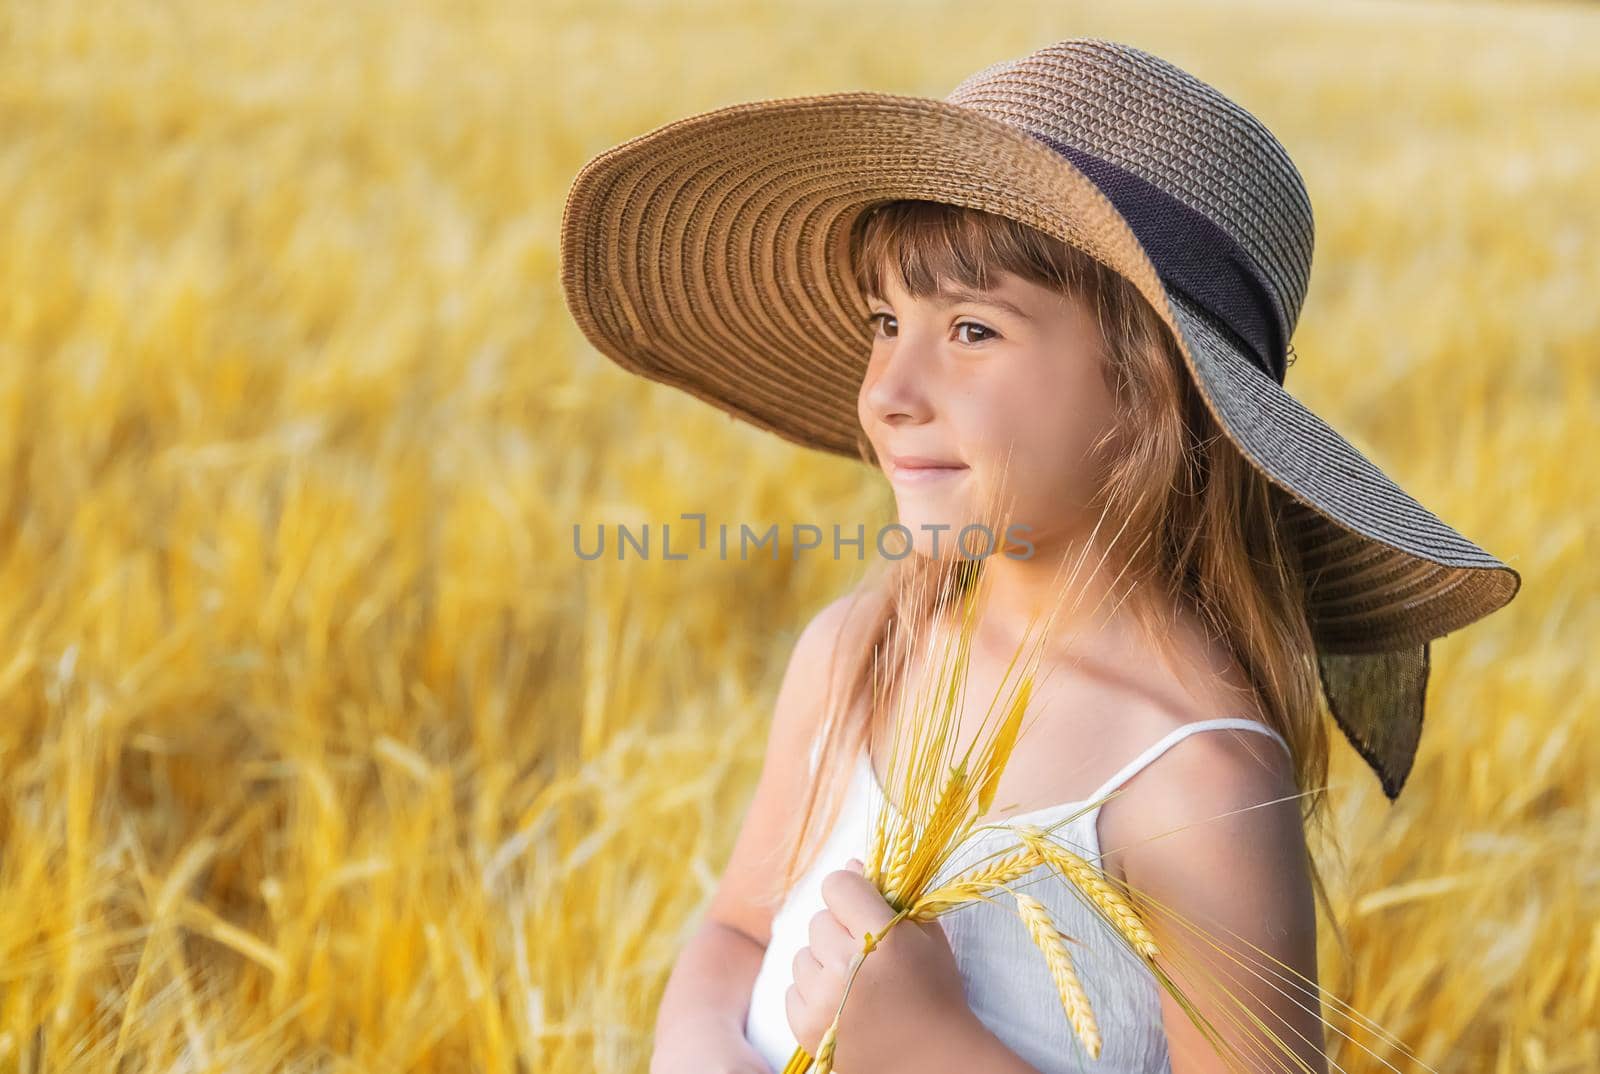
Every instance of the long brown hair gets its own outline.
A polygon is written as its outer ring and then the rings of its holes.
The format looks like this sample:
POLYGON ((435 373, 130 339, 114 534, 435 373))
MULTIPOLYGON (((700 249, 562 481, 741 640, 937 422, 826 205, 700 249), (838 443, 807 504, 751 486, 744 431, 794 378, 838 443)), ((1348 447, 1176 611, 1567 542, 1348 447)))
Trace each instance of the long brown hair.
MULTIPOLYGON (((884 295, 885 274, 893 270, 906 293, 924 299, 950 283, 986 290, 1003 271, 1081 299, 1097 315, 1115 411, 1112 432, 1093 447, 1104 476, 1095 496, 1102 518, 1115 518, 1137 547, 1117 576, 1182 600, 1230 650, 1258 694, 1266 720, 1292 747, 1304 825, 1325 823, 1328 740, 1300 561, 1293 546, 1282 539, 1284 514, 1296 507, 1229 442, 1198 392, 1168 326, 1130 282, 1077 248, 1003 216, 936 201, 901 200, 878 203, 857 218, 851 240, 852 271, 863 294, 884 295)), ((946 565, 912 552, 857 588, 851 623, 834 654, 847 660, 837 697, 830 693, 817 738, 817 765, 782 878, 784 892, 810 864, 841 803, 840 791, 869 735, 882 726, 889 698, 883 684, 899 681, 912 654, 904 640, 922 636, 938 594, 975 585, 982 571, 982 558, 952 573, 946 565), (826 820, 813 823, 825 783, 832 804, 826 820), (847 719, 865 697, 868 719, 847 719)), ((1147 637, 1161 638, 1158 601, 1133 604, 1147 637)), ((1327 910, 1329 898, 1313 861, 1307 862, 1319 900, 1327 910)), ((862 461, 879 465, 864 431, 857 440, 862 461)))

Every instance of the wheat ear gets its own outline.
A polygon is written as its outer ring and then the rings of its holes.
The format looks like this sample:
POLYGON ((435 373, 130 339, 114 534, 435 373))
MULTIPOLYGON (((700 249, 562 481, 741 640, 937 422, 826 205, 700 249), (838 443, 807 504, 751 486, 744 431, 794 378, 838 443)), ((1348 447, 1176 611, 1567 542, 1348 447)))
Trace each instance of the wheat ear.
POLYGON ((815 1061, 816 1065, 816 1074, 831 1074, 836 1041, 837 1019, 834 1023, 830 1024, 821 1040, 815 1061))
POLYGON ((983 897, 989 890, 1020 878, 1044 863, 1038 854, 1030 848, 1010 854, 927 893, 916 901, 910 916, 916 920, 925 922, 933 919, 943 912, 983 897))
POLYGON ((884 850, 887 837, 887 819, 884 811, 879 811, 869 843, 867 863, 864 874, 868 880, 881 890, 884 888, 883 879, 884 867, 884 850))
POLYGON ((883 888, 887 899, 893 903, 898 903, 905 891, 916 841, 914 826, 910 821, 903 821, 895 833, 894 846, 884 870, 885 881, 883 888))
POLYGON ((1146 959, 1152 960, 1160 953, 1154 938, 1138 912, 1109 883, 1101 872, 1084 859, 1063 847, 1036 826, 1022 826, 1018 834, 1030 848, 1091 898, 1113 922, 1128 941, 1146 959))
POLYGON ((1095 1059, 1099 1058, 1102 1041, 1087 996, 1073 967, 1064 936, 1055 926, 1045 906, 1038 900, 1022 892, 1012 891, 1021 918, 1032 940, 1045 956, 1069 1021, 1088 1054, 1095 1059))
POLYGON ((968 808, 967 798, 970 784, 964 759, 960 764, 951 767, 940 797, 929 817, 926 829, 933 837, 947 839, 951 844, 965 835, 971 824, 971 818, 961 821, 968 808))

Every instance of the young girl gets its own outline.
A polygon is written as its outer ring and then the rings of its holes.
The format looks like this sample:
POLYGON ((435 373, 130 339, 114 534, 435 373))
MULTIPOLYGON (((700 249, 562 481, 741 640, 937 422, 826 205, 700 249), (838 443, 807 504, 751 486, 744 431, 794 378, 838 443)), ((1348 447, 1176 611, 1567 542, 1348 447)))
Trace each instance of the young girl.
MULTIPOLYGON (((652 1072, 780 1070, 797 1043, 815 1055, 865 935, 894 915, 861 871, 874 811, 897 808, 885 789, 890 703, 874 694, 872 656, 891 634, 931 639, 952 626, 899 596, 959 553, 952 536, 984 506, 1005 499, 1032 549, 1025 558, 991 554, 963 573, 981 608, 957 750, 970 742, 1032 617, 1056 602, 1064 564, 1078 564, 1021 742, 963 863, 1016 842, 1012 825, 1055 826, 1054 835, 1147 901, 1163 969, 1219 1034, 1217 1043, 1057 877, 1026 882, 1065 934, 1103 1041, 1098 1060, 1084 1052, 1041 956, 1002 900, 972 903, 925 925, 902 921, 860 967, 840 1023, 835 1068, 849 1074, 955 1070, 1177 1072, 1253 1069, 1326 1070, 1316 960, 1315 882, 1304 827, 1321 817, 1328 748, 1322 703, 1394 798, 1408 775, 1420 730, 1429 641, 1509 602, 1521 579, 1417 503, 1281 388, 1309 271, 1313 228, 1304 186, 1281 146, 1254 117, 1198 79, 1147 53, 1115 42, 1077 38, 975 73, 943 101, 865 93, 755 102, 684 119, 597 156, 575 180, 563 222, 563 287, 577 322, 608 357, 800 443, 881 466, 916 548, 889 575, 827 605, 799 635, 780 691, 760 781, 703 925, 681 954, 660 1001, 652 1072)), ((917 691, 933 644, 911 657, 896 688, 917 691)))

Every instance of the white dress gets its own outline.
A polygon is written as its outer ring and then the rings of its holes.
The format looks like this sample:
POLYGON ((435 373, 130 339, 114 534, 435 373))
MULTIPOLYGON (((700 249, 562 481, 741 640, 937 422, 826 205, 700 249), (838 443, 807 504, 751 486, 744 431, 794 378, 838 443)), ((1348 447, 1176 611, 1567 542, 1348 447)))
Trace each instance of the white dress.
MULTIPOLYGON (((977 901, 937 918, 949 939, 964 985, 967 1001, 981 1022, 1012 1050, 1044 1074, 1171 1074, 1160 1003, 1160 986, 1149 969, 1063 879, 1046 866, 1012 884, 1043 902, 1061 931, 1083 942, 1069 946, 1103 1040, 1099 1060, 1088 1057, 1067 1019, 1046 963, 1003 891, 994 904, 977 901)), ((895 809, 879 786, 866 750, 862 750, 845 800, 824 846, 774 915, 769 943, 752 989, 744 1034, 773 1070, 780 1073, 797 1045, 784 1008, 796 952, 808 943, 809 919, 825 905, 820 890, 822 878, 854 857, 866 860, 874 808, 895 809)), ((1253 719, 1223 717, 1189 723, 1172 730, 1117 772, 1086 800, 1061 803, 1001 819, 995 829, 977 829, 954 853, 938 875, 953 876, 993 853, 1017 846, 1017 836, 1004 828, 1026 823, 1045 827, 1111 792, 1187 735, 1206 730, 1236 729, 1267 733, 1289 749, 1279 732, 1253 719)), ((1096 865, 1101 852, 1095 807, 1053 829, 1053 838, 1096 865)))

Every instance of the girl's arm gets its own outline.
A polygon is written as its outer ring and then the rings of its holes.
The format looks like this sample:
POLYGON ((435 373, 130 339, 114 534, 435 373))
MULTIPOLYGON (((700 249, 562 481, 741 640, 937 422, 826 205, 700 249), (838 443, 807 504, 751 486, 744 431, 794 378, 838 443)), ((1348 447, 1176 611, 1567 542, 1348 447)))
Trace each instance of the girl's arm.
MULTIPOLYGON (((1105 805, 1099 823, 1108 863, 1118 859, 1137 900, 1155 899, 1141 907, 1160 950, 1157 960, 1249 1069, 1327 1072, 1317 964, 1316 919, 1297 790, 1287 756, 1278 745, 1250 736, 1205 735, 1189 739, 1130 780, 1119 799, 1105 805)), ((1162 988, 1162 1005, 1173 1074, 1217 1074, 1233 1070, 1178 1003, 1162 988)))
POLYGON ((775 906, 765 896, 782 861, 774 849, 788 844, 789 826, 800 809, 810 776, 807 759, 821 709, 831 657, 844 632, 851 611, 849 594, 824 607, 808 624, 796 642, 779 691, 760 776, 732 852, 699 930, 682 950, 667 983, 657 1014, 652 1071, 672 1071, 673 1056, 698 1049, 703 1061, 707 1042, 722 1041, 743 1044, 750 993, 770 936, 775 906))
POLYGON ((740 931, 708 918, 684 946, 669 978, 657 1016, 654 1048, 650 1062, 650 1074, 675 1074, 686 1071, 736 1071, 759 1074, 769 1067, 743 1037, 750 990, 765 948, 740 931))

